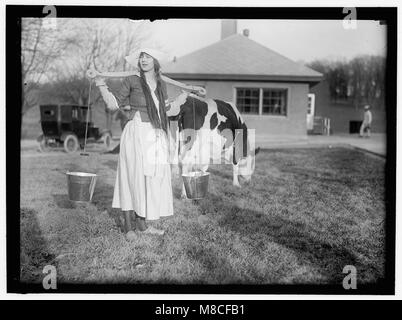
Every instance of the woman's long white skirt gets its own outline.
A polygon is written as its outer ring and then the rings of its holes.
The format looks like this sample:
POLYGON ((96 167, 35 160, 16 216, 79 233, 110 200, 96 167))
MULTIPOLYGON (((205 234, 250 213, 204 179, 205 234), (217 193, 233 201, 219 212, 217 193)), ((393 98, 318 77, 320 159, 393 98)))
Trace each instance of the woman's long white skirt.
POLYGON ((164 216, 169 216, 173 215, 173 200, 171 180, 171 170, 167 155, 167 151, 168 141, 165 133, 159 129, 154 129, 150 122, 142 122, 138 111, 133 119, 127 123, 122 133, 120 143, 120 149, 112 208, 119 208, 124 211, 133 210, 140 216, 150 220, 156 220, 164 216))

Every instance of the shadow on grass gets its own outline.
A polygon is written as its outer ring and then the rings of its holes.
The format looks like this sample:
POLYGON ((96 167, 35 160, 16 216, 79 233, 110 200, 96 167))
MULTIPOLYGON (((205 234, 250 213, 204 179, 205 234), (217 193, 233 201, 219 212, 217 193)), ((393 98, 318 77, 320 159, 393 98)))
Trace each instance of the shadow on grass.
POLYGON ((201 284, 209 284, 214 283, 227 284, 231 284, 245 282, 240 279, 234 279, 235 270, 231 265, 226 257, 222 256, 223 255, 215 250, 217 249, 203 247, 193 243, 186 246, 186 254, 193 263, 199 264, 202 268, 202 273, 197 276, 197 281, 194 283, 201 284))
POLYGON ((59 208, 66 209, 73 209, 76 207, 74 203, 73 202, 69 200, 69 198, 67 194, 52 194, 54 201, 54 202, 59 208))
POLYGON ((117 170, 117 160, 106 160, 108 161, 104 161, 103 160, 102 165, 107 167, 112 170, 115 171, 117 170))
POLYGON ((317 237, 309 231, 309 226, 303 223, 290 220, 277 215, 268 216, 262 212, 239 207, 224 202, 219 196, 209 195, 209 202, 200 202, 201 210, 209 211, 208 206, 213 202, 217 216, 216 219, 220 227, 237 233, 242 237, 257 240, 252 242, 255 247, 255 254, 261 254, 268 244, 274 242, 292 250, 300 262, 308 263, 318 267, 319 273, 327 278, 326 283, 335 284, 340 284, 345 276, 342 272, 345 265, 353 265, 359 270, 361 278, 379 279, 382 275, 374 263, 361 262, 349 249, 323 240, 324 235, 317 237))
POLYGON ((175 199, 183 200, 185 200, 181 198, 181 195, 182 187, 180 183, 179 187, 172 186, 172 190, 173 196, 175 199))
POLYGON ((220 170, 213 168, 209 168, 209 170, 208 170, 210 173, 212 175, 222 178, 222 179, 233 180, 233 175, 226 173, 222 170, 220 170))
POLYGON ((113 199, 114 187, 110 185, 105 183, 99 178, 96 184, 95 189, 93 196, 92 204, 96 206, 97 210, 102 212, 107 210, 108 215, 114 220, 117 227, 123 232, 123 225, 122 214, 120 209, 116 209, 111 207, 113 199))
POLYGON ((20 213, 20 225, 21 223, 20 236, 21 241, 20 244, 20 280, 24 283, 40 283, 45 275, 43 273, 43 268, 47 265, 54 265, 57 269, 57 261, 55 261, 55 256, 51 253, 49 251, 47 243, 43 236, 42 232, 37 221, 36 211, 26 208, 21 208, 20 213))
POLYGON ((118 146, 116 146, 111 150, 104 153, 108 154, 119 154, 120 150, 120 144, 116 145, 118 146))

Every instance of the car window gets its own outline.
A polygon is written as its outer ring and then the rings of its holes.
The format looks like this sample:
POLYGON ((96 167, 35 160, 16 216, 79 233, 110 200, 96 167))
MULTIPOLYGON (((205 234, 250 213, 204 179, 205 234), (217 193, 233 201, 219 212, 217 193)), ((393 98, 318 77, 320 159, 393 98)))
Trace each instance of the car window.
POLYGON ((77 108, 73 108, 72 111, 72 118, 74 119, 78 119, 78 109, 77 108))

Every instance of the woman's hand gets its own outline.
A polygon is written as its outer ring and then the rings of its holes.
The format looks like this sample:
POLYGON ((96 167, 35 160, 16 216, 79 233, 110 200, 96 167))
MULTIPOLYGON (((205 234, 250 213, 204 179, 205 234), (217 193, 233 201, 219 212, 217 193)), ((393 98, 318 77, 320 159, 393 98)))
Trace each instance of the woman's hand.
POLYGON ((168 101, 166 112, 169 118, 170 117, 177 116, 180 112, 180 110, 181 106, 185 103, 188 97, 189 93, 185 91, 181 91, 183 92, 172 101, 169 103, 168 101))
POLYGON ((181 90, 183 91, 182 92, 176 99, 176 103, 178 103, 180 105, 184 104, 186 101, 189 95, 190 94, 186 91, 181 90))

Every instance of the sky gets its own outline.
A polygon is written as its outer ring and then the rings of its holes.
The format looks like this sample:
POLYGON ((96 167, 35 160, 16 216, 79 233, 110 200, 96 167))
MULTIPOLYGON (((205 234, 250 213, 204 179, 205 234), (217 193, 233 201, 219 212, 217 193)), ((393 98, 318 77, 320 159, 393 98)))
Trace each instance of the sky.
MULTIPOLYGON (((237 20, 237 33, 242 33, 242 29, 249 29, 249 38, 295 61, 309 62, 313 60, 326 58, 331 59, 343 58, 349 59, 361 54, 386 55, 386 26, 380 25, 377 21, 357 20, 356 29, 345 29, 342 20, 255 20, 237 20)), ((170 19, 151 22, 153 37, 152 43, 158 46, 170 55, 179 57, 186 54, 214 43, 220 40, 221 26, 221 20, 170 19)))

